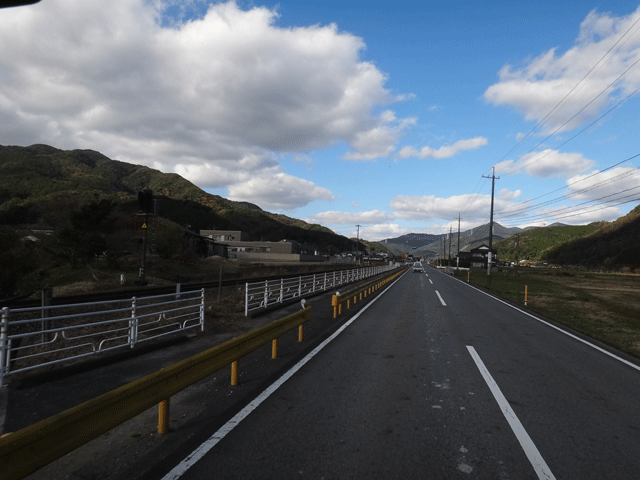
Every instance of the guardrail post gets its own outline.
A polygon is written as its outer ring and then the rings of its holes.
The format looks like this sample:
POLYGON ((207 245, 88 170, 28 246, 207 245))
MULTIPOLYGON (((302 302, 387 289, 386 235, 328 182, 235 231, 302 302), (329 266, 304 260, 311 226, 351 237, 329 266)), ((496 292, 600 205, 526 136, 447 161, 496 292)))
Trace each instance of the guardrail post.
POLYGON ((176 300, 180 299, 181 287, 181 283, 177 283, 176 286, 176 300))
POLYGON ((201 290, 201 294, 200 315, 200 321, 201 329, 202 333, 204 331, 205 307, 205 290, 203 287, 201 290))
POLYGON ((238 369, 239 365, 238 364, 238 360, 231 362, 231 386, 237 386, 238 382, 238 369))
POLYGON ((284 279, 282 278, 281 277, 280 284, 280 290, 279 299, 279 303, 281 303, 283 302, 284 292, 284 288, 283 283, 284 279))
POLYGON ((249 284, 248 281, 245 285, 245 316, 248 316, 248 312, 249 294, 249 284))
POLYGON ((168 398, 159 403, 158 428, 158 434, 165 434, 169 431, 170 403, 170 399, 168 398))
POLYGON ((278 357, 278 338, 272 340, 272 350, 271 359, 277 359, 278 357))
POLYGON ((268 306, 268 280, 265 280, 264 297, 264 307, 267 308, 268 306))
POLYGON ((6 369, 8 372, 7 351, 6 353, 7 347, 8 323, 9 315, 9 308, 5 306, 2 310, 2 316, 0 326, 0 388, 2 388, 4 375, 6 369))
POLYGON ((132 299, 132 308, 130 324, 130 328, 128 337, 129 343, 131 348, 133 348, 136 342, 137 338, 137 327, 136 304, 136 299, 135 295, 132 299))
POLYGON ((302 295, 302 276, 300 276, 299 279, 298 296, 299 299, 302 295))

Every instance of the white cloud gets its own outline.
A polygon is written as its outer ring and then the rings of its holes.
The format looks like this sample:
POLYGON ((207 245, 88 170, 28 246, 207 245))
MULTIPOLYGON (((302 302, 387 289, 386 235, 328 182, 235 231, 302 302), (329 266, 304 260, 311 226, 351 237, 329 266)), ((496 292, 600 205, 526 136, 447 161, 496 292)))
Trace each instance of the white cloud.
POLYGON ((499 198, 506 201, 510 201, 515 199, 521 196, 522 192, 521 190, 512 191, 506 188, 504 188, 500 190, 498 194, 499 198))
POLYGON ((357 133, 351 143, 356 151, 345 154, 342 159, 357 161, 367 161, 386 156, 392 153, 395 149, 395 145, 402 135, 407 127, 416 123, 417 119, 413 117, 398 120, 391 111, 385 111, 380 117, 378 125, 367 131, 357 133))
POLYGON ((629 167, 619 167, 603 172, 599 172, 596 170, 590 173, 582 175, 577 175, 567 180, 567 184, 570 192, 568 195, 572 200, 583 201, 592 201, 600 203, 617 203, 622 201, 626 201, 632 198, 637 200, 640 189, 639 179, 640 177, 640 169, 629 167))
MULTIPOLYGON (((488 218, 490 206, 490 195, 483 195, 465 194, 446 198, 436 197, 434 195, 422 196, 411 196, 399 195, 393 198, 390 204, 390 207, 396 217, 409 220, 419 220, 428 221, 434 219, 443 219, 452 220, 457 217, 461 212, 465 211, 465 220, 469 222, 472 218, 482 222, 488 218)), ((502 200, 497 198, 495 204, 502 204, 502 200)))
MULTIPOLYGON (((280 28, 276 10, 260 6, 244 11, 233 2, 212 4, 193 20, 182 21, 185 10, 176 0, 113 0, 106 9, 101 3, 76 0, 44 1, 27 8, 5 9, 0 17, 0 44, 12 47, 0 49, 0 144, 25 145, 45 143, 61 148, 90 148, 116 159, 182 173, 201 187, 214 186, 245 193, 242 186, 252 178, 262 185, 261 177, 273 173, 275 154, 303 154, 342 142, 353 148, 347 158, 362 161, 391 153, 403 130, 416 119, 397 119, 389 109, 379 116, 373 112, 379 107, 411 96, 391 95, 384 85, 387 77, 371 63, 359 60, 365 45, 361 38, 338 30, 337 25, 280 28), (179 7, 172 21, 163 16, 167 6, 179 7)), ((251 194, 257 204, 267 207, 260 197, 251 194)), ((199 7, 198 2, 188 2, 187 10, 199 7)), ((267 188, 265 200, 273 201, 267 188)), ((315 193, 300 198, 318 198, 315 193)), ((304 204, 288 201, 287 206, 304 204)))
POLYGON ((527 61, 521 69, 506 65, 499 72, 500 81, 487 89, 484 95, 485 100, 496 105, 507 105, 516 108, 528 120, 539 122, 545 119, 542 132, 567 131, 575 128, 600 113, 609 102, 618 97, 627 95, 640 86, 640 73, 634 68, 617 82, 616 79, 640 58, 640 37, 632 32, 612 50, 604 60, 589 73, 592 68, 612 47, 615 43, 640 16, 640 6, 635 12, 627 16, 617 17, 595 11, 590 12, 580 26, 580 32, 574 46, 561 55, 555 48, 527 61), (612 82, 616 82, 613 88, 598 96, 612 82), (581 81, 586 74, 588 78, 581 81))
POLYGON ((335 225, 339 224, 344 225, 353 224, 351 225, 380 223, 392 220, 394 217, 386 212, 379 210, 373 210, 371 211, 350 213, 352 212, 329 211, 320 212, 312 216, 309 220, 311 223, 315 223, 335 225))
POLYGON ((597 205, 587 207, 583 206, 561 206, 552 208, 540 209, 536 212, 536 217, 544 219, 527 222, 525 226, 544 226, 557 222, 570 225, 582 225, 597 221, 612 221, 622 216, 622 211, 616 207, 605 207, 597 205))
POLYGON ((377 224, 375 225, 366 226, 360 230, 361 238, 371 241, 378 241, 387 238, 392 238, 411 233, 411 229, 395 224, 377 224))
POLYGON ((443 146, 437 149, 432 148, 428 146, 424 146, 419 150, 413 147, 405 146, 394 156, 394 160, 405 159, 411 157, 425 158, 442 159, 451 157, 463 151, 476 149, 487 144, 488 140, 483 137, 474 137, 476 138, 460 140, 451 145, 443 146))
POLYGON ((229 200, 244 201, 257 204, 262 208, 280 210, 292 210, 304 206, 313 201, 320 200, 333 200, 335 196, 327 189, 316 185, 312 182, 282 173, 277 173, 269 177, 253 177, 246 181, 229 186, 229 200))
POLYGON ((522 156, 517 161, 507 160, 496 164, 496 173, 512 174, 520 172, 523 170, 529 175, 541 178, 556 177, 558 178, 567 177, 581 173, 591 168, 595 165, 595 161, 585 158, 581 153, 563 153, 556 150, 546 149, 538 152, 532 152, 522 156))

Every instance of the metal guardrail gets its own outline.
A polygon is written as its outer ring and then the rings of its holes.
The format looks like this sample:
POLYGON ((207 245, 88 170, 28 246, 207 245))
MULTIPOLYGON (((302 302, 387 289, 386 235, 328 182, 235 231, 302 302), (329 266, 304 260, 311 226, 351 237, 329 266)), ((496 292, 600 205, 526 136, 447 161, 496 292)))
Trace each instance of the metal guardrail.
POLYGON ((330 272, 290 278, 246 283, 245 294, 245 316, 248 316, 249 312, 283 303, 287 301, 308 296, 340 286, 362 280, 396 268, 391 265, 380 266, 330 272))
POLYGON ((346 302, 348 310, 350 307, 352 299, 355 305, 359 300, 362 301, 368 294, 372 294, 383 286, 409 270, 408 266, 396 272, 378 279, 371 281, 342 293, 338 292, 332 296, 331 304, 333 309, 333 318, 342 313, 342 304, 346 302))
MULTIPOLYGON (((206 351, 155 372, 42 421, 0 438, 0 466, 3 480, 20 479, 52 462, 154 406, 159 404, 159 432, 168 425, 168 410, 170 397, 264 345, 275 340, 283 334, 301 326, 311 319, 311 306, 223 343, 206 351)), ((300 332, 297 340, 303 341, 300 332)))
POLYGON ((100 353, 128 346, 132 348, 138 343, 197 327, 204 328, 204 288, 199 291, 144 297, 133 297, 127 300, 116 300, 81 304, 46 306, 15 309, 3 307, 0 328, 0 388, 5 376, 100 353))

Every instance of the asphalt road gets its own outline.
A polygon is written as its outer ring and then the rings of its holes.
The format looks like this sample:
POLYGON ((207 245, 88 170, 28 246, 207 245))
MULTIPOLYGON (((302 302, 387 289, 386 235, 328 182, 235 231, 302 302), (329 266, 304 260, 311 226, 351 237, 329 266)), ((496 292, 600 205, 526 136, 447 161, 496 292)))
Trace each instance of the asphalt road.
POLYGON ((354 317, 352 322, 307 356, 303 365, 277 388, 272 387, 217 431, 198 431, 204 442, 196 449, 191 441, 157 464, 147 478, 199 479, 204 478, 403 478, 442 479, 455 478, 522 479, 548 478, 569 479, 631 479, 640 477, 640 369, 563 333, 436 270, 427 269, 425 273, 407 273, 354 317))

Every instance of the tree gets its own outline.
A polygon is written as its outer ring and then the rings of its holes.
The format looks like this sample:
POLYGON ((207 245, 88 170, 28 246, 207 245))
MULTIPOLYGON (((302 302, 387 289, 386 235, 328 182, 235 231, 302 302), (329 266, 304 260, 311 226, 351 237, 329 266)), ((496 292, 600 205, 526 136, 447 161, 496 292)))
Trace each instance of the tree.
POLYGON ((88 264, 95 260, 98 256, 106 255, 110 246, 107 238, 109 233, 113 230, 114 220, 112 213, 116 205, 113 201, 104 199, 99 201, 83 205, 71 213, 68 223, 56 232, 56 239, 63 255, 70 263, 73 268, 77 265, 78 260, 83 260, 88 264))

